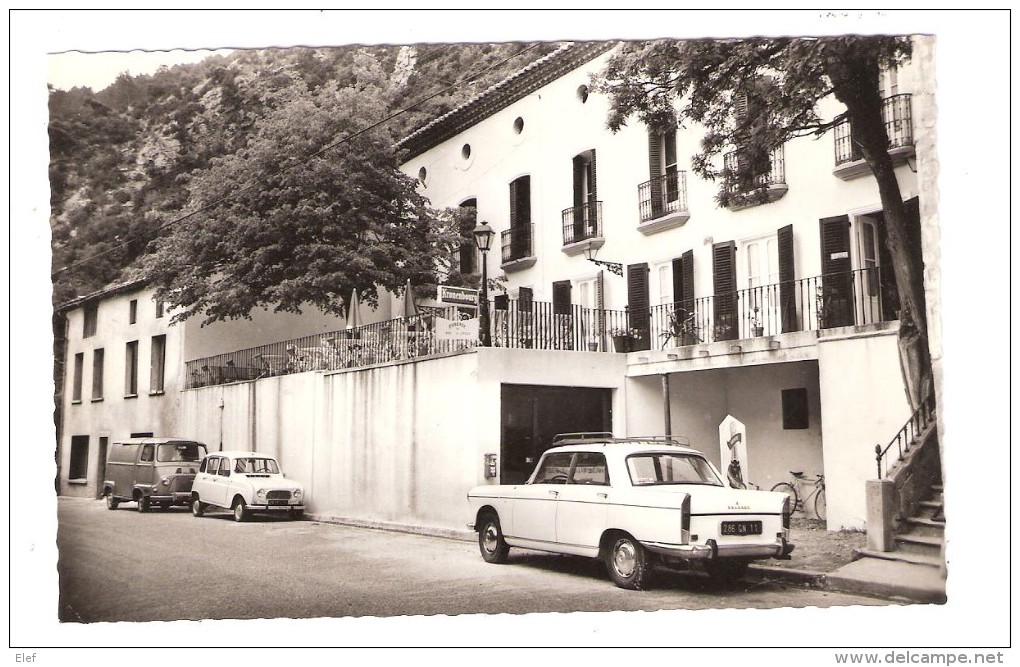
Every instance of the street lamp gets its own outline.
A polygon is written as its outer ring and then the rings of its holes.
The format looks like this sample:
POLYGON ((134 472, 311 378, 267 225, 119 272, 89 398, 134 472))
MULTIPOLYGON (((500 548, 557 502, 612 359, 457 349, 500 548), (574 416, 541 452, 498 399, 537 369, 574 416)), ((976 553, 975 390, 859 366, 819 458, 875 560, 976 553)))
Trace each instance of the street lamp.
POLYGON ((495 233, 486 222, 482 221, 474 228, 473 233, 476 246, 482 255, 481 265, 482 271, 479 311, 480 339, 480 344, 484 347, 491 347, 491 336, 489 322, 489 311, 487 281, 487 253, 490 249, 495 233))
POLYGON ((623 277, 623 267, 621 263, 600 260, 596 259, 599 247, 589 242, 583 249, 583 255, 588 261, 600 266, 605 266, 611 272, 619 276, 623 277))

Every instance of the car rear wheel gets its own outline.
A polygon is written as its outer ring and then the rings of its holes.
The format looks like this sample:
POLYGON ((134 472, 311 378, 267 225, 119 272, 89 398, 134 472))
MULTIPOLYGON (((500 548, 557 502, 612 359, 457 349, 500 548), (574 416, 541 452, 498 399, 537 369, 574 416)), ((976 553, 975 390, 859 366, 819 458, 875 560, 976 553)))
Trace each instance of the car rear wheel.
POLYGON ((650 572, 650 564, 644 547, 630 536, 623 533, 618 533, 610 539, 604 557, 607 570, 610 578, 618 587, 633 590, 640 590, 646 585, 650 572))
POLYGON ((143 513, 147 513, 150 509, 150 500, 148 496, 143 496, 138 497, 140 498, 137 501, 137 508, 138 512, 143 513))
POLYGON ((113 495, 112 493, 106 493, 106 505, 109 510, 114 510, 118 508, 119 502, 113 495))
POLYGON ((204 515, 205 505, 197 497, 192 500, 191 506, 192 514, 196 517, 201 517, 204 515))
POLYGON ((705 569, 711 579, 722 586, 731 587, 739 583, 747 572, 749 563, 745 561, 710 561, 705 563, 705 569))
POLYGON ((504 541, 498 516, 490 513, 482 517, 478 532, 478 540, 481 556, 487 563, 500 564, 506 562, 510 546, 504 541))
POLYGON ((233 508, 234 521, 238 522, 242 522, 246 521, 249 515, 244 500, 239 497, 235 502, 233 508))

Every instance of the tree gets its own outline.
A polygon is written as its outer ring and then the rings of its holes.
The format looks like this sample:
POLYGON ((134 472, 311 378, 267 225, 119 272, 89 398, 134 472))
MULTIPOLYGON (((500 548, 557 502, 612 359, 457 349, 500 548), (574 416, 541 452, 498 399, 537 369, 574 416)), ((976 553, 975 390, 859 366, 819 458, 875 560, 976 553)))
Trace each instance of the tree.
POLYGON ((400 172, 392 136, 383 129, 368 129, 387 114, 387 82, 373 57, 355 58, 355 83, 345 86, 317 81, 314 91, 296 74, 288 87, 277 90, 278 102, 255 126, 247 145, 234 153, 211 160, 209 168, 193 172, 188 185, 190 199, 188 216, 153 214, 165 228, 145 266, 146 277, 156 288, 157 297, 180 309, 176 321, 202 314, 204 322, 247 317, 253 308, 266 307, 298 313, 309 304, 329 313, 341 314, 353 288, 369 303, 375 304, 377 286, 396 291, 410 279, 414 284, 434 280, 436 264, 449 257, 458 240, 448 217, 434 212, 416 189, 416 181, 400 172))
POLYGON ((907 216, 888 150, 890 144, 883 120, 879 79, 882 68, 893 67, 911 58, 912 44, 910 37, 845 36, 828 38, 759 38, 732 40, 666 40, 623 44, 593 81, 593 88, 609 95, 611 108, 606 125, 617 132, 633 115, 655 129, 695 122, 704 129, 700 152, 693 159, 693 172, 711 180, 721 177, 745 184, 755 176, 757 159, 792 138, 822 134, 848 119, 853 126, 853 136, 878 185, 887 233, 886 240, 900 299, 900 355, 907 397, 915 408, 932 390, 932 370, 928 349, 920 233, 907 216), (714 159, 727 147, 738 147, 752 157, 727 169, 717 169, 714 159), (847 109, 828 121, 819 117, 818 103, 831 95, 847 109))

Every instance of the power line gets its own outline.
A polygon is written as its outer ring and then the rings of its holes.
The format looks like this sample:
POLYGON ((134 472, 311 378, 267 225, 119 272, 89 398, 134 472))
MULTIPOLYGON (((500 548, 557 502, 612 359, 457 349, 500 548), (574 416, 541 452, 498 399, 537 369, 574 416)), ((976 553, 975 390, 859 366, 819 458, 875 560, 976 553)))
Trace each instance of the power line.
MULTIPOLYGON (((297 168, 313 158, 317 157, 374 129, 442 94, 487 72, 539 46, 536 42, 488 67, 469 74, 458 81, 387 116, 382 119, 335 142, 274 173, 285 173, 297 168)), ((167 228, 226 202, 256 186, 257 182, 253 181, 246 185, 189 213, 180 216, 158 226, 153 232, 157 233, 167 228)), ((127 246, 131 243, 143 239, 143 235, 137 235, 121 243, 72 263, 51 273, 51 280, 62 274, 127 246)))

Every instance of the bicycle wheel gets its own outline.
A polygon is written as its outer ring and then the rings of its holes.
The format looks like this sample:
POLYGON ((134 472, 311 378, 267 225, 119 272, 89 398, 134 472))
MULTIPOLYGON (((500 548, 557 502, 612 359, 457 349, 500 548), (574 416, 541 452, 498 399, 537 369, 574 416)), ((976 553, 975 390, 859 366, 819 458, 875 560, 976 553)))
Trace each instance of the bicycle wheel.
POLYGON ((823 521, 826 519, 826 512, 827 508, 826 503, 825 491, 824 486, 818 489, 815 497, 814 506, 816 517, 823 521))
POLYGON ((785 482, 780 482, 772 487, 771 491, 785 493, 790 499, 791 514, 799 510, 800 508, 800 501, 796 487, 789 483, 785 482))

